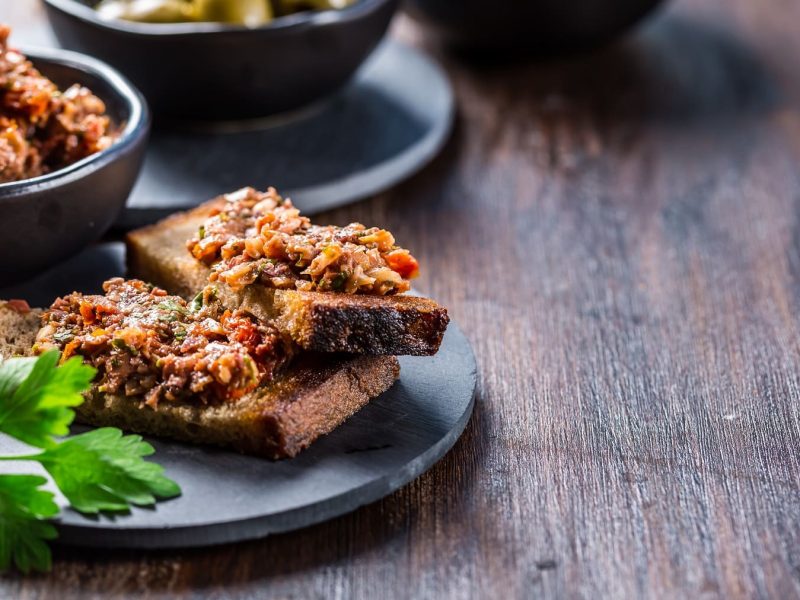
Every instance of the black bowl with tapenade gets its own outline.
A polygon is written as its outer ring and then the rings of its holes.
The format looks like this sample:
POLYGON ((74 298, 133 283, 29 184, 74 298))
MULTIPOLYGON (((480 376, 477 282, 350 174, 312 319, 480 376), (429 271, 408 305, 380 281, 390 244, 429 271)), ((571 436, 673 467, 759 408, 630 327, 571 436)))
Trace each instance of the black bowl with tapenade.
POLYGON ((361 0, 346 9, 302 12, 280 17, 265 25, 254 27, 207 22, 179 23, 144 23, 101 18, 93 8, 98 0, 43 0, 49 20, 58 40, 64 47, 93 55, 118 68, 144 93, 155 116, 181 120, 226 120, 260 117, 298 109, 329 96, 344 86, 384 36, 399 0, 361 0))
POLYGON ((149 130, 149 114, 145 101, 135 88, 115 70, 97 60, 72 52, 48 49, 21 49, 23 53, 43 75, 53 81, 62 92, 74 84, 85 86, 105 104, 105 114, 109 117, 115 140, 106 148, 62 167, 25 179, 0 183, 0 284, 5 285, 35 276, 40 272, 68 258, 99 238, 110 228, 122 210, 140 171, 149 130))

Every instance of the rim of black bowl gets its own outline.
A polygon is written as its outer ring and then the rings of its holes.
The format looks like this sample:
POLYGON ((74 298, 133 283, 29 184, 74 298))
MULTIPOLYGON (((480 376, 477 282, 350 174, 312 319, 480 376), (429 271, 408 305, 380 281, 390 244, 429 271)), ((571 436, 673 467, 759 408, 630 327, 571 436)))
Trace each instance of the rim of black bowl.
POLYGON ((339 23, 360 18, 378 8, 396 0, 358 0, 353 5, 340 9, 310 10, 278 17, 266 24, 255 27, 240 25, 211 22, 153 23, 144 23, 119 19, 102 19, 95 9, 77 0, 42 0, 47 4, 61 11, 105 29, 112 30, 123 33, 149 36, 202 35, 221 34, 235 32, 254 32, 285 31, 290 29, 339 23))
POLYGON ((25 193, 47 187, 53 183, 66 183, 82 177, 103 167, 115 160, 117 156, 137 142, 140 136, 146 132, 149 121, 149 109, 141 93, 123 76, 117 71, 103 62, 88 56, 67 50, 36 47, 24 47, 19 50, 34 63, 34 67, 39 62, 60 64, 76 70, 87 72, 106 81, 117 95, 122 99, 128 110, 124 128, 111 146, 77 161, 67 166, 43 175, 17 181, 0 183, 0 201, 25 193))

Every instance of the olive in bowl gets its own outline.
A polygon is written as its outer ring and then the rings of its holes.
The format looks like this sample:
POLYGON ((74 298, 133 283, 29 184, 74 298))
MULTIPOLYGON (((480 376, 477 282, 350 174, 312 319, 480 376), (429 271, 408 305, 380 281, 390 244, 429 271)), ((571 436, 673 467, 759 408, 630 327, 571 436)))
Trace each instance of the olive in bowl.
POLYGON ((445 42, 458 47, 501 51, 538 50, 547 52, 578 49, 608 41, 627 30, 660 4, 661 0, 501 0, 493 2, 482 0, 408 0, 408 9, 411 15, 437 33, 445 42))
POLYGON ((345 85, 384 36, 399 0, 361 0, 340 10, 306 11, 277 17, 262 25, 252 26, 219 22, 155 23, 103 18, 95 8, 97 0, 43 0, 49 20, 57 38, 64 47, 96 56, 119 69, 144 93, 155 116, 176 120, 228 120, 266 116, 301 108, 331 95, 345 85))
MULTIPOLYGON (((65 149, 80 145, 86 136, 86 131, 70 137, 70 142, 53 154, 52 147, 61 142, 48 136, 61 125, 53 122, 28 140, 17 138, 12 124, 18 120, 13 102, 6 97, 4 106, 11 106, 7 115, 1 115, 5 127, 0 146, 6 152, 0 161, 7 174, 0 186, 0 285, 6 285, 32 277, 73 255, 102 236, 112 225, 122 210, 140 171, 149 130, 149 114, 143 98, 129 82, 113 69, 94 59, 71 52, 47 49, 30 49, 23 52, 41 74, 65 92, 56 92, 55 98, 91 90, 91 102, 101 101, 110 126, 111 139, 98 150, 72 161, 63 161, 65 149), (25 144, 31 144, 24 157, 26 172, 13 172, 10 167, 11 159, 8 154, 10 140, 16 150, 22 151, 25 144), (35 165, 44 156, 48 164, 35 165)), ((60 120, 75 117, 75 111, 86 111, 86 106, 69 107, 69 112, 52 118, 60 120)), ((3 94, 13 93, 14 87, 8 82, 3 94)), ((101 117, 89 114, 89 119, 95 121, 101 117)), ((41 107, 47 105, 43 97, 41 107)))

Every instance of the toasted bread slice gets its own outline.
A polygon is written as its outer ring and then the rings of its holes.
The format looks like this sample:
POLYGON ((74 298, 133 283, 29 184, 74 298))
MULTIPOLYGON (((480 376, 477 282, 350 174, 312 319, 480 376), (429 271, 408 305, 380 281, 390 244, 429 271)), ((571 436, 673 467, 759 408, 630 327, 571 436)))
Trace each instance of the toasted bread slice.
MULTIPOLYGON (((215 283, 218 299, 230 308, 244 308, 260 318, 271 319, 303 349, 321 352, 344 352, 364 354, 429 355, 437 352, 449 320, 446 310, 432 300, 411 296, 377 296, 291 290, 278 290, 252 285, 240 292, 235 292, 222 283, 215 283)), ((192 257, 186 248, 186 241, 193 237, 204 220, 226 202, 219 197, 187 212, 173 215, 158 223, 129 233, 127 237, 127 255, 129 275, 154 283, 172 293, 189 299, 208 284, 209 267, 192 257)))
MULTIPOLYGON (((183 403, 161 402, 154 410, 133 398, 110 395, 92 391, 84 403, 76 409, 78 421, 99 426, 115 426, 130 431, 191 442, 228 446, 243 452, 276 459, 294 456, 320 436, 330 432, 365 405, 371 399, 388 389, 399 376, 399 364, 394 356, 340 356, 307 354, 300 357, 274 380, 235 402, 206 406, 183 403)), ((21 312, 0 302, 0 357, 29 354, 39 328, 39 311, 21 312)))

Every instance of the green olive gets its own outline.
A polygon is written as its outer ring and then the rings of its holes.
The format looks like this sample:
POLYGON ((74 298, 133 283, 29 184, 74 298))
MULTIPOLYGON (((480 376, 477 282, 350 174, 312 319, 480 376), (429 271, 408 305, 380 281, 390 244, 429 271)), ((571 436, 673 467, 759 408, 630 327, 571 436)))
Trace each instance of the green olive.
POLYGON ((170 23, 195 20, 192 17, 192 4, 183 0, 103 0, 96 8, 101 17, 109 19, 122 19, 132 21, 155 23, 170 23))
POLYGON ((243 24, 249 26, 256 26, 272 21, 272 7, 268 0, 194 0, 193 4, 195 20, 229 23, 234 24, 243 24))
POLYGON ((281 15, 307 10, 320 10, 341 9, 353 4, 358 0, 103 0, 95 7, 102 17, 108 19, 123 19, 132 21, 156 23, 195 22, 217 22, 255 26, 270 22, 274 17, 273 8, 281 15))
POLYGON ((318 10, 341 9, 354 4, 356 0, 275 0, 282 13, 290 13, 305 10, 318 10))

